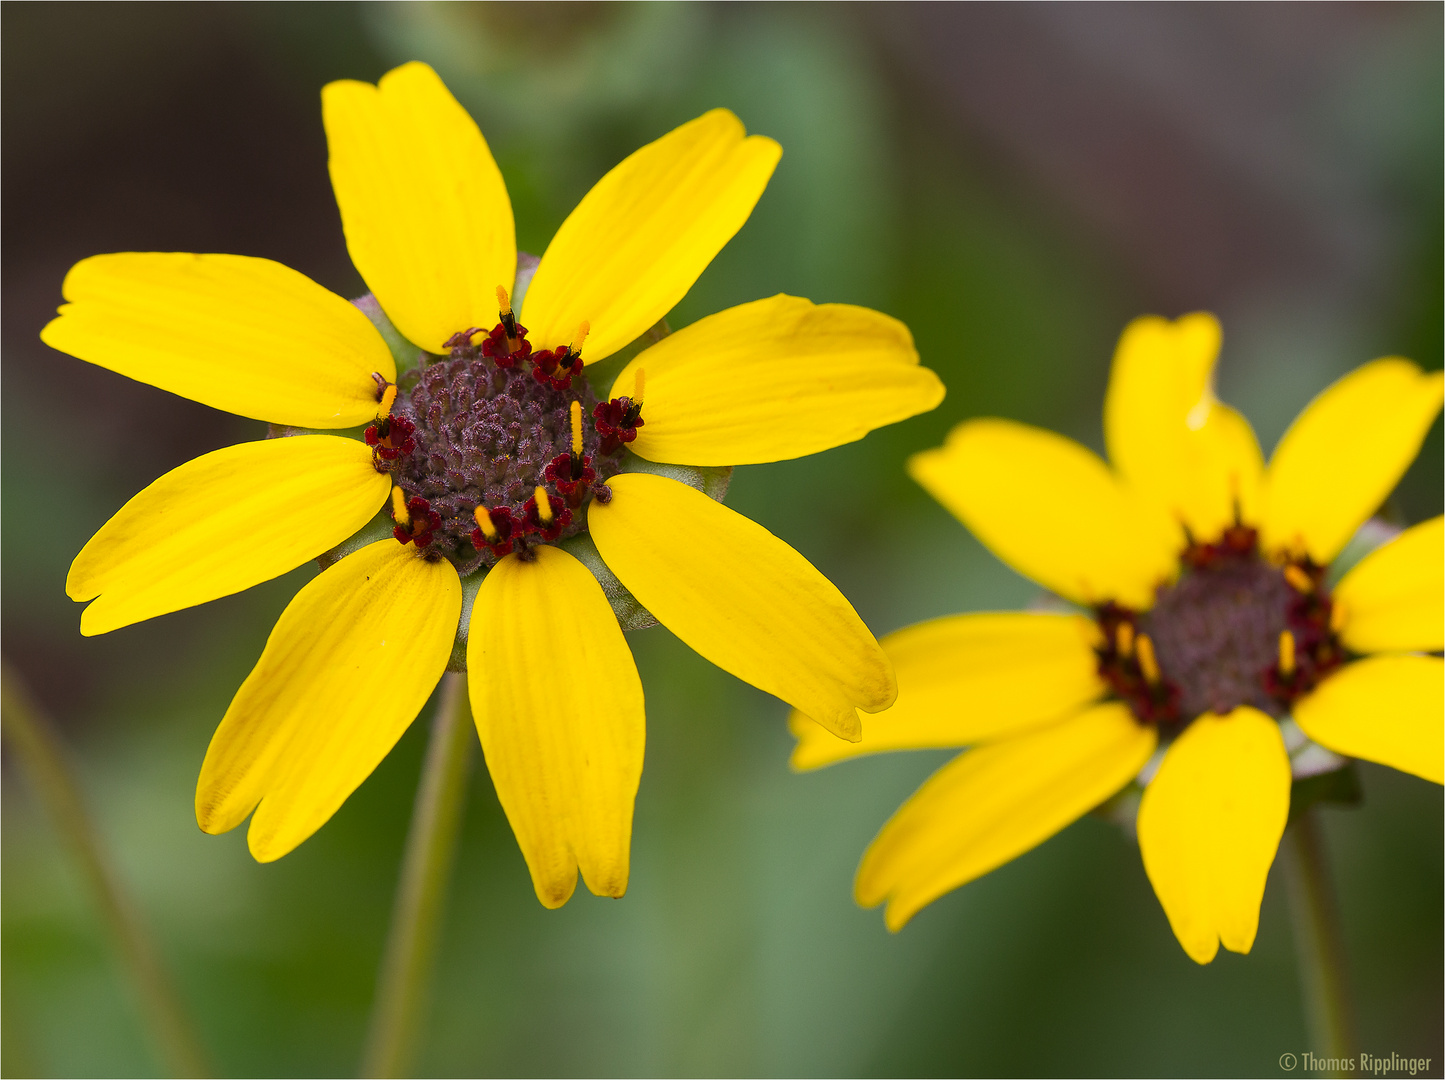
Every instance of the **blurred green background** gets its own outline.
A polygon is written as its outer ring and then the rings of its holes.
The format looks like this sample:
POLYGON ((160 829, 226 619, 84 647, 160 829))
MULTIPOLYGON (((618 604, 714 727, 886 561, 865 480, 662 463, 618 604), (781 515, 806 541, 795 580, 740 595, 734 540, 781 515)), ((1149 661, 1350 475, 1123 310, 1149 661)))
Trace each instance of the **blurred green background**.
MULTIPOLYGON (((3 16, 3 645, 62 728, 101 830, 225 1075, 346 1075, 356 1068, 426 734, 420 722, 321 833, 276 865, 254 863, 241 830, 208 838, 193 823, 194 781, 210 735, 284 605, 314 566, 242 595, 89 640, 62 588, 68 563, 91 533, 141 486, 193 455, 258 435, 258 427, 46 350, 37 338, 74 260, 113 249, 223 251, 278 258, 344 295, 358 295, 326 175, 318 89, 339 76, 372 80, 404 59, 429 60, 481 123, 511 188, 522 247, 537 253, 575 202, 622 155, 708 108, 724 104, 786 151, 757 212, 671 317, 674 325, 776 291, 873 306, 906 320, 950 392, 939 410, 814 459, 738 470, 728 502, 796 546, 839 585, 878 634, 939 613, 1025 605, 1036 595, 905 478, 902 462, 964 417, 992 413, 1052 426, 1098 447, 1106 371, 1117 333, 1134 314, 1215 310, 1226 326, 1219 392, 1253 418, 1267 450, 1310 396, 1355 364, 1391 352, 1441 366, 1442 9, 1438 4, 1153 6, 513 4, 7 5, 3 16)), ((1281 882, 1270 880, 1255 951, 1197 968, 1175 943, 1128 838, 1094 818, 930 907, 896 937, 850 899, 856 859, 884 819, 948 754, 892 755, 791 776, 783 705, 718 671, 658 628, 630 635, 648 697, 648 759, 637 804, 631 888, 622 902, 579 894, 559 912, 542 910, 483 768, 475 771, 418 1069, 436 1075, 1276 1075, 1279 1054, 1308 1046, 1281 882)), ((147 1075, 161 1068, 79 874, 11 754, 3 786, 4 1075, 147 1075)), ((1442 1060, 1442 789, 1366 765, 1362 809, 1325 811, 1365 1049, 1442 1060)), ((1406 523, 1441 512, 1439 423, 1387 513, 1406 523)))

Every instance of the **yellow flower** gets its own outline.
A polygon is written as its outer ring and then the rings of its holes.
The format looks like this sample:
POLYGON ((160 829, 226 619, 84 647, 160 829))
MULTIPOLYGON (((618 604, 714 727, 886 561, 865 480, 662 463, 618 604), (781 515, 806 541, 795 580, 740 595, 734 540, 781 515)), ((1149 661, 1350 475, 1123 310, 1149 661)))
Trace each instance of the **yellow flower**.
POLYGON ((54 348, 223 410, 309 432, 216 450, 168 473, 127 503, 78 554, 66 588, 83 602, 82 632, 93 635, 245 589, 350 543, 289 605, 221 723, 203 764, 195 803, 201 828, 218 834, 252 816, 248 846, 259 861, 278 859, 318 829, 385 756, 428 698, 454 653, 470 673, 471 706, 492 777, 544 905, 565 903, 580 871, 594 893, 618 896, 626 889, 632 809, 644 758, 643 688, 602 580, 634 609, 639 602, 704 657, 854 739, 858 709, 880 710, 896 696, 891 665, 840 591, 783 541, 674 477, 700 477, 705 466, 776 461, 826 449, 935 406, 944 392, 900 322, 870 310, 779 296, 712 315, 642 351, 619 373, 608 400, 597 401, 581 370, 641 336, 671 309, 752 212, 782 151, 719 108, 638 150, 601 179, 563 224, 534 271, 518 270, 511 202, 481 132, 429 67, 413 62, 370 84, 333 82, 322 93, 331 171, 350 255, 375 297, 352 304, 277 262, 231 255, 128 253, 87 258, 68 273, 60 315, 41 334, 54 348))
POLYGON ((924 747, 973 747, 937 772, 889 821, 864 856, 856 881, 856 898, 867 907, 887 900, 886 923, 894 931, 933 900, 1036 846, 1137 779, 1145 786, 1136 827, 1145 869, 1181 945, 1200 964, 1224 947, 1246 953, 1254 940, 1264 885, 1290 810, 1291 765, 1285 736, 1301 739, 1294 725, 1323 747, 1442 782, 1442 659, 1442 609, 1442 520, 1417 525, 1367 557, 1330 589, 1325 569, 1399 481, 1442 405, 1442 376, 1395 357, 1367 363, 1318 395, 1286 433, 1266 468, 1248 421, 1212 396, 1211 382, 1221 334, 1213 316, 1197 313, 1176 321, 1142 318, 1127 327, 1116 354, 1103 417, 1111 467, 1083 446, 1046 431, 995 418, 956 426, 943 447, 913 456, 910 474, 1008 564, 1089 613, 981 613, 945 617, 900 631, 882 640, 901 682, 898 703, 871 720, 861 742, 845 745, 795 713, 795 768, 809 769, 859 754, 924 747))

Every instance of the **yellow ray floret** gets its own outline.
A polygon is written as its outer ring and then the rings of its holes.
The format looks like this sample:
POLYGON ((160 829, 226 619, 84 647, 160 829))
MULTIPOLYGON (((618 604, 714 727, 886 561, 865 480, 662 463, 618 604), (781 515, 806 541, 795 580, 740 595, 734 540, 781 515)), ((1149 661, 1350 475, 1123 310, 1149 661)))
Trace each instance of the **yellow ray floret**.
POLYGON ((567 344, 567 336, 584 318, 592 324, 588 364, 605 358, 649 329, 680 301, 700 274, 749 217, 782 152, 774 140, 745 134, 742 123, 729 111, 718 108, 678 128, 629 156, 599 180, 563 223, 546 250, 526 294, 521 317, 538 347, 556 348, 567 344))
POLYGON ((76 601, 94 600, 81 616, 81 633, 91 636, 235 593, 285 573, 333 548, 362 527, 384 505, 389 480, 372 467, 370 450, 359 441, 326 435, 309 435, 237 445, 210 453, 174 469, 137 494, 92 537, 73 562, 66 583, 67 594, 76 601))
POLYGON ((1138 836, 1145 869, 1179 942, 1190 957, 1200 964, 1211 962, 1221 942, 1229 950, 1247 954, 1254 941, 1266 879, 1288 816, 1291 777, 1288 755, 1275 720, 1250 707, 1239 707, 1225 717, 1207 713, 1193 722, 1170 747, 1160 768, 1144 792, 1138 816, 1138 836))
POLYGON ((903 323, 870 309, 840 304, 815 305, 804 299, 782 295, 729 309, 684 328, 641 353, 616 377, 610 394, 642 399, 641 368, 648 368, 648 412, 631 450, 650 460, 704 466, 768 462, 803 456, 862 438, 870 431, 936 407, 945 391, 934 372, 919 366, 911 335, 903 323))
POLYGON ((925 904, 1035 847, 1117 792, 1139 772, 1156 748, 1156 730, 1137 723, 1124 705, 1106 702, 1070 719, 963 754, 934 774, 895 814, 865 853, 854 888, 858 902, 867 908, 888 900, 885 921, 890 930, 898 930, 925 904))
POLYGON ((1322 391, 1297 418, 1281 440, 1268 466, 1261 540, 1268 551, 1294 551, 1301 547, 1318 564, 1328 564, 1365 520, 1379 507, 1413 460, 1441 405, 1445 377, 1439 372, 1426 373, 1410 361, 1388 357, 1365 364, 1322 391))
POLYGON ((635 666, 612 609, 595 578, 579 561, 556 547, 539 546, 533 562, 504 557, 484 580, 474 607, 468 645, 469 684, 473 713, 494 785, 526 859, 539 900, 550 909, 564 904, 573 891, 579 866, 589 888, 598 895, 622 896, 628 884, 631 815, 643 765, 645 700, 635 666))
POLYGON ((289 852, 323 825, 390 750, 432 692, 450 656, 462 602, 460 582, 450 562, 418 560, 409 548, 387 538, 341 560, 306 585, 283 611, 256 666, 232 702, 208 749, 196 793, 197 820, 203 830, 216 834, 236 827, 259 803, 248 834, 249 849, 259 861, 271 861, 289 852))
POLYGON ((1004 738, 1077 713, 1104 694, 1094 649, 1099 637, 1095 621, 1082 616, 1009 612, 947 616, 898 631, 879 641, 896 670, 900 695, 891 707, 864 720, 861 742, 847 743, 795 710, 788 723, 798 742, 790 761, 794 769, 810 769, 853 757, 890 750, 961 746, 1004 738))
POLYGON ((368 422, 377 414, 375 373, 392 382, 396 365, 383 339, 358 308, 295 271, 269 260, 239 256, 178 253, 124 253, 94 256, 77 263, 66 276, 62 292, 67 302, 40 335, 46 344, 76 357, 213 407, 258 420, 309 428, 344 428, 368 422))
POLYGON ((1365 558, 1342 578, 1333 595, 1334 609, 1342 612, 1336 629, 1347 647, 1360 652, 1406 651, 1438 651, 1445 647, 1445 559, 1445 518, 1437 517, 1412 527, 1365 558))
POLYGON ((471 326, 493 326, 497 283, 510 287, 515 275, 516 251, 512 209, 500 172, 478 127, 428 65, 410 62, 386 74, 377 86, 349 80, 329 83, 321 95, 329 152, 329 168, 351 259, 397 329, 418 347, 438 354, 449 336, 471 326))
POLYGON ((636 598, 677 636, 716 665, 791 704, 842 738, 858 741, 861 727, 856 709, 875 712, 891 704, 897 694, 891 664, 842 593, 799 554, 763 528, 684 484, 652 474, 628 473, 611 478, 612 501, 590 505, 588 527, 605 562, 636 598))
POLYGON ((1136 491, 1160 504, 1186 524, 1197 538, 1213 539, 1240 514, 1246 520, 1255 521, 1263 462, 1258 442, 1244 417, 1213 398, 1213 373, 1221 342, 1220 325, 1210 313, 1192 313, 1172 322, 1153 316, 1136 319, 1124 331, 1115 354, 1104 411, 1106 442, 1111 463, 1136 491))
POLYGON ((1445 782, 1445 661, 1433 656, 1374 656, 1349 664, 1326 679, 1315 690, 1294 704, 1293 714, 1302 729, 1315 741, 1339 753, 1384 764, 1437 783, 1445 782))
POLYGON ((953 429, 943 447, 913 455, 908 464, 910 475, 976 534, 999 557, 1025 575, 1068 598, 1091 605, 1111 598, 1136 609, 1150 607, 1156 586, 1174 574, 1184 537, 1176 523, 1156 505, 1139 499, 1123 486, 1096 455, 1073 441, 1044 430, 1004 420, 988 419, 964 422, 953 429))

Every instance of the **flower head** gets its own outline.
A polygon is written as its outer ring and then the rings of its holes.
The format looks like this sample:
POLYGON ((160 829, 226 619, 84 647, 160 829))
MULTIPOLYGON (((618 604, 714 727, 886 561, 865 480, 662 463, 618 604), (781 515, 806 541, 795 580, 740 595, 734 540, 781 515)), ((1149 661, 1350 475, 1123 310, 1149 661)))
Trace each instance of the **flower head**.
POLYGON ((322 93, 331 172, 350 254, 372 293, 353 304, 275 262, 243 256, 139 253, 94 256, 73 267, 64 284, 65 305, 41 335, 52 347, 215 407, 271 423, 278 437, 219 450, 173 470, 131 500, 79 553, 66 584, 72 599, 89 601, 81 631, 92 635, 239 591, 321 556, 326 567, 288 606, 217 730, 201 772, 195 807, 202 829, 221 833, 252 815, 249 848, 262 861, 282 856, 320 827, 391 749, 450 665, 470 671, 471 706, 492 777, 545 905, 565 903, 580 871, 593 892, 618 896, 626 889, 631 815, 643 758, 643 691, 609 595, 643 607, 703 655, 848 737, 858 738, 857 711, 884 708, 895 696, 891 665, 843 595, 788 545, 689 484, 713 466, 782 460, 835 446, 938 404, 943 387, 919 361, 906 327, 876 311, 778 296, 710 316, 636 353, 604 397, 595 393, 585 371, 655 327, 752 212, 782 151, 718 108, 641 148, 602 178, 567 219, 540 260, 518 255, 507 189, 480 131, 428 66, 411 63, 372 84, 335 82, 322 93))
POLYGON ((1383 763, 1439 783, 1442 779, 1442 659, 1442 596, 1442 520, 1417 525, 1364 559, 1335 583, 1329 565, 1399 481, 1441 407, 1442 376, 1393 357, 1366 364, 1319 394, 1285 434, 1267 467, 1243 416, 1214 398, 1210 384, 1221 335, 1213 317, 1198 313, 1173 322, 1144 317, 1125 330, 1115 358, 1103 419, 1111 465, 1069 439, 1009 421, 986 419, 959 424, 942 447, 913 457, 910 474, 1011 566, 1078 607, 1078 613, 988 613, 945 617, 897 632, 882 642, 899 672, 900 696, 853 745, 818 737, 816 726, 795 715, 795 767, 810 768, 859 754, 907 748, 969 746, 904 804, 871 845, 857 874, 856 897, 869 907, 887 900, 886 923, 896 930, 930 901, 1027 851, 1131 784, 1144 784, 1136 828, 1146 871, 1181 945, 1199 963, 1211 961, 1219 946, 1246 953, 1253 943, 1265 881, 1290 810, 1291 753, 1308 740, 1340 754, 1383 763))

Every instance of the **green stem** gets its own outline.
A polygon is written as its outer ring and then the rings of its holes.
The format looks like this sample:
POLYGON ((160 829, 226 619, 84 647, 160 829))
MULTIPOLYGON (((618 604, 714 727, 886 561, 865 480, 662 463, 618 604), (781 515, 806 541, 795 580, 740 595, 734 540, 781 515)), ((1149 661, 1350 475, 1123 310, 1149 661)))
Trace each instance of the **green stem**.
POLYGON ((100 841, 87 813, 76 778, 69 767, 53 727, 38 706, 20 675, 8 662, 3 662, 3 679, 0 683, 0 710, 5 738, 20 756, 40 798, 71 847, 138 995, 152 1037, 170 1073, 179 1077, 210 1076, 206 1060, 179 999, 135 907, 102 850, 100 841))
POLYGON ((408 1074, 434 958, 435 947, 462 817, 467 780, 476 737, 472 730, 465 675, 450 673, 444 676, 439 704, 433 724, 405 848, 386 948, 378 978, 361 1074, 366 1077, 396 1077, 408 1074))
MULTIPOLYGON (((1317 809, 1309 809, 1287 828, 1282 845, 1283 862, 1295 936, 1308 1032, 1317 1054, 1325 1059, 1350 1059, 1355 1045, 1353 1017, 1347 989, 1344 950, 1338 912, 1317 809)), ((1330 1071, 1327 1075, 1347 1075, 1347 1071, 1330 1071)))

